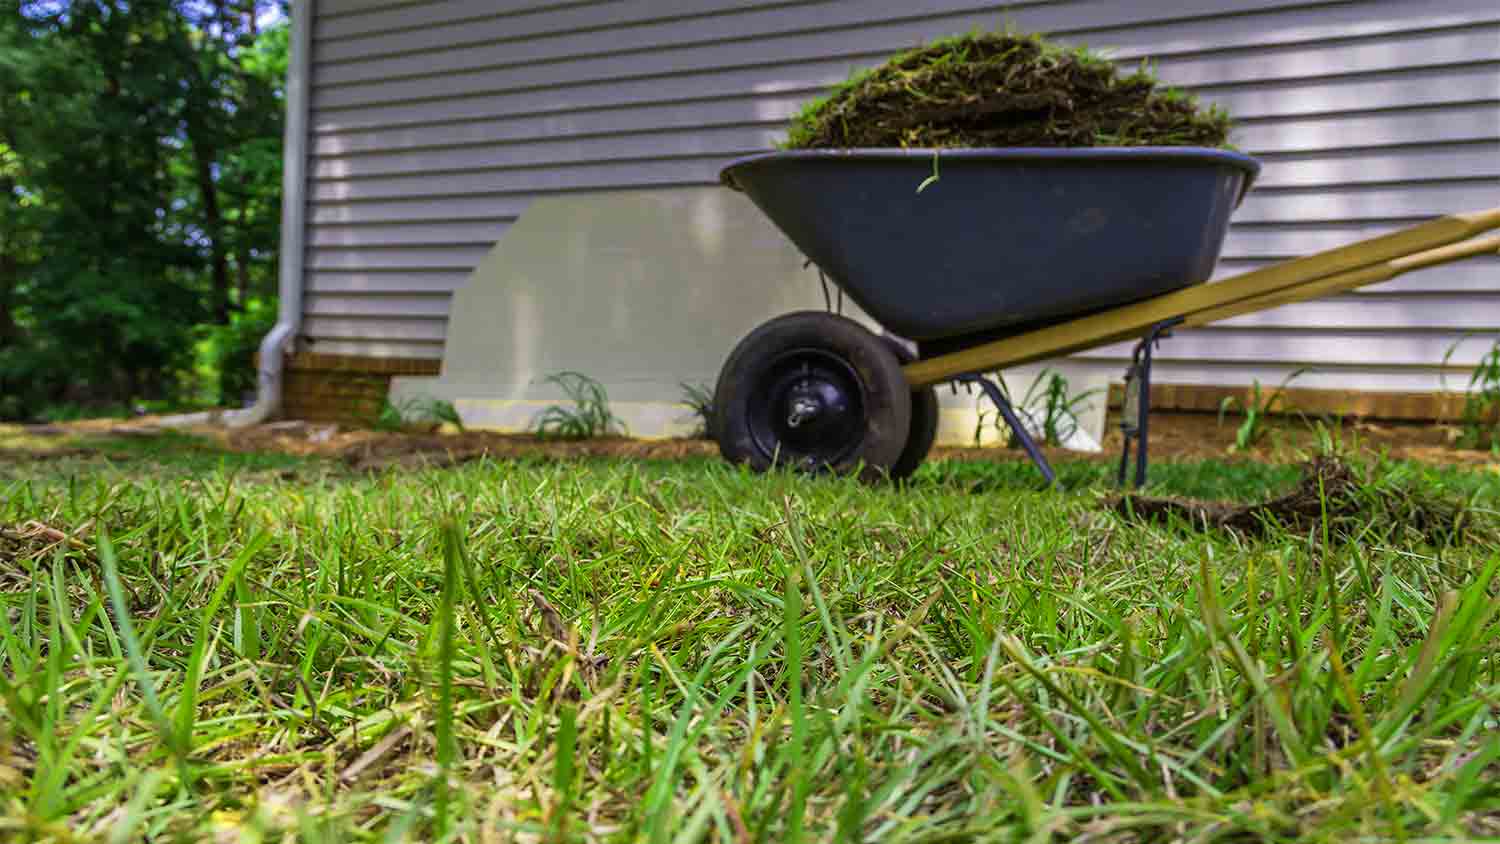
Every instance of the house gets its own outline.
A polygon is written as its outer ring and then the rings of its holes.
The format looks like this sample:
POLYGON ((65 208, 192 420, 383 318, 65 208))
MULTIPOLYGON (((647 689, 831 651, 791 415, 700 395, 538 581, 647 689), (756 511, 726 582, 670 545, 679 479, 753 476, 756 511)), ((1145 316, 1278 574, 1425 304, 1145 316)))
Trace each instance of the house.
MULTIPOLYGON (((578 325, 528 298, 564 288, 575 309, 601 308, 575 261, 590 240, 563 236, 551 266, 531 248, 526 302, 494 280, 521 253, 585 209, 642 196, 711 198, 721 166, 739 156, 771 148, 800 104, 858 68, 932 37, 1008 24, 1109 51, 1124 63, 1152 60, 1160 76, 1227 107, 1238 121, 1235 143, 1265 162, 1261 182, 1239 211, 1221 260, 1221 276, 1332 247, 1439 215, 1500 205, 1500 5, 1492 0, 1040 0, 1004 3, 950 0, 299 0, 294 15, 283 270, 284 314, 266 370, 287 414, 317 418, 346 414, 419 376, 440 376, 462 323, 509 359, 495 362, 496 378, 546 374, 535 362, 560 347, 621 366, 600 376, 613 395, 631 394, 629 344, 600 344, 597 324, 578 325), (548 201, 563 223, 526 227, 527 214, 548 201), (492 291, 466 307, 455 293, 486 284, 492 291)), ((1465 333, 1500 331, 1500 256, 1436 268, 1357 292, 1259 313, 1180 334, 1162 345, 1156 373, 1158 407, 1213 408, 1227 389, 1278 381, 1307 364, 1316 368, 1294 382, 1308 406, 1396 417, 1432 414, 1445 352, 1465 333)), ((674 340, 681 313, 654 323, 660 299, 610 300, 631 319, 629 333, 667 358, 689 360, 709 383, 734 335, 707 349, 674 340)), ((1070 371, 1119 380, 1130 347, 1118 344, 1070 359, 1070 371)), ((507 401, 547 401, 534 376, 496 392, 507 401)), ((660 296, 717 282, 655 278, 636 266, 660 296)), ((628 400, 670 406, 675 384, 654 383, 628 400)), ((1449 364, 1473 364, 1489 344, 1460 344, 1449 364)), ((794 281, 768 279, 766 308, 794 281)), ((484 367, 469 367, 468 388, 484 392, 484 367)), ((720 307, 717 293, 697 303, 702 314, 720 307)), ((821 303, 814 275, 805 301, 821 303)))

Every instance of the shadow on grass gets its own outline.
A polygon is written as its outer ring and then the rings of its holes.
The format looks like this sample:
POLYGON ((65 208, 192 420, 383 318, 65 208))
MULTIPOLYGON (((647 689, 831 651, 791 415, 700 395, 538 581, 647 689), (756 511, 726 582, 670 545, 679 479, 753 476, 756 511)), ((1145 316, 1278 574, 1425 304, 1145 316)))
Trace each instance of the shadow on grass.
POLYGON ((163 431, 130 435, 110 434, 84 434, 57 441, 44 449, 13 449, 0 452, 0 463, 23 468, 30 467, 50 473, 65 474, 111 464, 127 464, 133 467, 155 470, 165 468, 192 474, 219 471, 257 471, 294 469, 309 463, 307 458, 273 452, 244 452, 227 449, 210 438, 169 429, 163 431))

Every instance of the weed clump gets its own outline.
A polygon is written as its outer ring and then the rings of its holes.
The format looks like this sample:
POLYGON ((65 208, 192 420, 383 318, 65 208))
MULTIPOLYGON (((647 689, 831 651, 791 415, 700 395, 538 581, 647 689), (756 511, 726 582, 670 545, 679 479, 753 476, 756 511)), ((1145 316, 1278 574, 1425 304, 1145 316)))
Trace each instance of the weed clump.
POLYGON ((1083 48, 1066 48, 1031 34, 977 33, 937 41, 902 53, 878 68, 858 73, 826 97, 811 103, 794 119, 785 146, 792 149, 879 147, 888 148, 1158 146, 1226 146, 1231 123, 1227 114, 1217 107, 1204 108, 1183 91, 1161 85, 1146 69, 1123 76, 1113 62, 1083 48))
POLYGON ((618 432, 626 433, 624 424, 610 409, 606 391, 602 384, 580 373, 568 371, 549 376, 544 380, 560 388, 573 403, 572 409, 555 404, 546 408, 536 423, 536 434, 545 439, 582 440, 605 436, 618 432))

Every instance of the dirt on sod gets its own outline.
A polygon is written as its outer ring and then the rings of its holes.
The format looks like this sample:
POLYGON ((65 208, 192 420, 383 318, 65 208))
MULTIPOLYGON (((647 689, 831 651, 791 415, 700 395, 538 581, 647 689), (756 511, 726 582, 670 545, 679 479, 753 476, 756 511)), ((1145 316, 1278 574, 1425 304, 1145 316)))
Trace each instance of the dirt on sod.
POLYGON ((794 121, 785 146, 793 149, 895 147, 939 148, 974 147, 1225 146, 1231 125, 1228 115, 1218 108, 1204 108, 1183 91, 1162 85, 1145 70, 1125 75, 1109 60, 1080 48, 1064 48, 1035 35, 987 33, 945 39, 899 54, 884 65, 856 75, 825 98, 809 104, 794 121))
POLYGON ((1109 505, 1126 518, 1164 523, 1175 519, 1202 529, 1223 529, 1249 536, 1260 536, 1280 528, 1296 534, 1318 533, 1342 540, 1360 538, 1372 531, 1402 530, 1412 538, 1441 546, 1469 540, 1495 538, 1495 525, 1483 519, 1464 503, 1441 495, 1394 472, 1364 470, 1335 457, 1318 457, 1303 464, 1302 478, 1290 493, 1247 505, 1180 498, 1133 495, 1112 496, 1109 505))

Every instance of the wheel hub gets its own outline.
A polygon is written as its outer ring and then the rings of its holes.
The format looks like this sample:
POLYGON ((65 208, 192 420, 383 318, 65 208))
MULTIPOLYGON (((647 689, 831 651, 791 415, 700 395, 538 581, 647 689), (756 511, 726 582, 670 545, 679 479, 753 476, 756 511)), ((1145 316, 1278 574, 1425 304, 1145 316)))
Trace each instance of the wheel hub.
POLYGON ((837 463, 858 447, 863 435, 865 406, 863 386, 854 369, 838 356, 822 350, 805 349, 785 353, 769 367, 751 404, 750 430, 758 448, 769 458, 809 466, 837 463))

